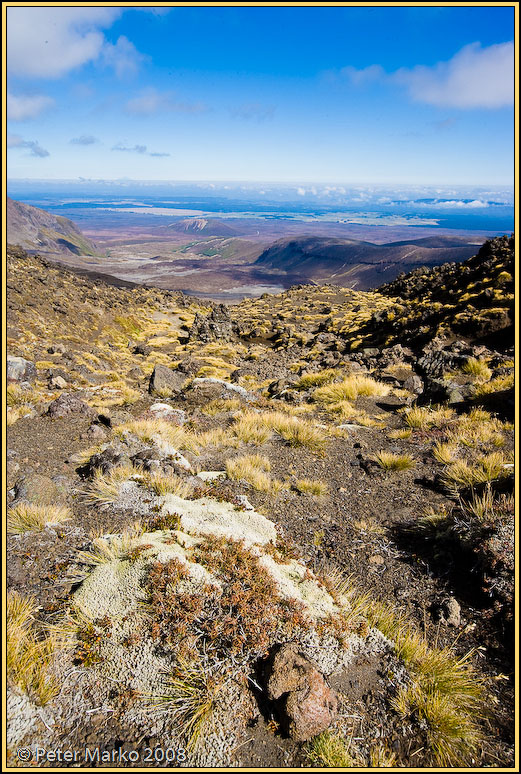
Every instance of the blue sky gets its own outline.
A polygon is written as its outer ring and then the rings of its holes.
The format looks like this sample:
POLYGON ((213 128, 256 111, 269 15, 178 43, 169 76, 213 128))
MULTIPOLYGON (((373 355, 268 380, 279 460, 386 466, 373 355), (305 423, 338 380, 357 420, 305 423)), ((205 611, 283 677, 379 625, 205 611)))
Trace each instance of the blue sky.
POLYGON ((61 179, 85 178, 160 180, 234 180, 379 184, 414 184, 509 185, 513 183, 514 121, 513 95, 514 7, 296 7, 282 8, 198 7, 174 8, 44 7, 7 8, 8 107, 8 178, 61 179))

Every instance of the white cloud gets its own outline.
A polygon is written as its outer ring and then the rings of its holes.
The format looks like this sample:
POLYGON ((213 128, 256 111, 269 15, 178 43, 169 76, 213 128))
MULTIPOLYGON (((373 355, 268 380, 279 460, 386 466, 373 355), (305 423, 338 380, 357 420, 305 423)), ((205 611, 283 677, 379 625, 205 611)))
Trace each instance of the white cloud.
POLYGON ((99 139, 91 135, 82 135, 71 139, 70 142, 72 144, 85 146, 94 144, 99 143, 99 139))
POLYGON ((410 70, 404 68, 399 70, 392 76, 398 83, 406 86, 414 100, 442 107, 471 108, 499 108, 514 104, 514 45, 512 41, 483 48, 479 43, 473 43, 464 47, 449 62, 441 62, 432 67, 418 66, 410 70))
POLYGON ((133 45, 126 37, 120 36, 114 45, 106 40, 102 30, 109 27, 123 12, 124 8, 94 7, 75 7, 56 6, 52 7, 11 7, 7 9, 7 64, 10 75, 44 78, 59 78, 75 68, 91 62, 99 61, 114 68, 117 75, 133 74, 142 58, 133 45))
POLYGON ((143 154, 147 153, 147 145, 141 145, 137 144, 133 146, 126 146, 121 143, 117 143, 116 145, 112 147, 112 151, 133 152, 143 154))
POLYGON ((176 101, 174 92, 160 92, 152 87, 143 91, 136 97, 128 101, 125 106, 126 111, 133 114, 142 115, 150 115, 160 111, 164 112, 169 111, 177 112, 196 113, 204 112, 207 108, 204 104, 199 102, 193 103, 176 101))
POLYGON ((41 147, 37 141, 29 141, 23 140, 23 138, 17 135, 7 135, 7 148, 24 148, 29 150, 29 155, 42 158, 49 156, 50 154, 47 150, 41 147))
POLYGON ((482 108, 500 108, 514 104, 514 43, 510 42, 481 47, 480 43, 476 42, 465 46, 449 60, 430 66, 419 65, 412 68, 402 68, 393 73, 386 73, 380 65, 374 64, 362 69, 357 69, 351 66, 345 67, 339 72, 357 86, 365 86, 371 83, 377 82, 394 84, 405 87, 413 100, 437 106, 463 109, 482 108))
POLYGON ((115 44, 105 43, 102 52, 102 60, 107 65, 113 67, 118 77, 135 74, 138 68, 139 64, 144 58, 137 50, 133 44, 124 36, 120 36, 115 44))
POLYGON ((341 69, 340 73, 351 81, 355 86, 362 86, 380 79, 385 76, 385 72, 380 65, 374 64, 362 69, 357 69, 351 66, 347 66, 341 69))
POLYGON ((7 94, 7 116, 9 120, 20 121, 33 118, 39 115, 40 113, 54 104, 54 100, 48 97, 42 95, 32 96, 17 96, 9 92, 7 94))

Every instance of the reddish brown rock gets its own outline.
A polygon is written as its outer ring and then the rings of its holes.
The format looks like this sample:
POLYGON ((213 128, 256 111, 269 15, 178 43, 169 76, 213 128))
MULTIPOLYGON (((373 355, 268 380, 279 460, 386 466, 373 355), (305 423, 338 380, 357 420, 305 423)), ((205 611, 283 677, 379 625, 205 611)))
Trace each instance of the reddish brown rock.
POLYGON ((297 643, 287 643, 278 650, 272 659, 269 667, 267 683, 268 697, 272 700, 278 700, 282 723, 290 736, 297 741, 305 741, 323 732, 331 725, 337 714, 337 696, 328 685, 324 677, 310 660, 299 652, 297 643))

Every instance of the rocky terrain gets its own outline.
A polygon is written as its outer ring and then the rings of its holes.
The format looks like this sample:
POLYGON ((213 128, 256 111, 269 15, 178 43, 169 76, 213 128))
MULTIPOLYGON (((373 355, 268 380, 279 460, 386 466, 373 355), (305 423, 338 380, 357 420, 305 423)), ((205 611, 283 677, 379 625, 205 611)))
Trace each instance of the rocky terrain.
POLYGON ((10 243, 19 245, 31 252, 37 252, 41 254, 77 256, 90 256, 98 254, 96 246, 93 242, 83 235, 80 229, 70 220, 62 216, 55 216, 39 208, 24 204, 7 197, 7 218, 10 243))
POLYGON ((442 236, 383 244, 374 244, 366 241, 318 236, 304 236, 280 239, 268 247, 255 262, 256 267, 283 272, 298 282, 323 282, 333 281, 338 285, 364 290, 380 285, 385 281, 393 279, 400 273, 426 266, 434 266, 453 260, 461 261, 475 254, 476 247, 463 238, 442 236))
POLYGON ((7 569, 8 765, 111 767, 512 767, 514 763, 514 460, 513 237, 490 240, 466 262, 413 271, 370 293, 332 285, 298 285, 285 292, 228 307, 158 288, 107 284, 101 276, 84 276, 13 246, 7 253, 7 569), (48 757, 43 751, 67 750, 72 757, 48 757))
POLYGON ((37 253, 71 267, 107 274, 129 282, 144 283, 168 290, 181 290, 188 294, 231 304, 248 297, 258 297, 264 292, 276 293, 298 283, 322 284, 332 282, 340 286, 361 290, 367 290, 393 280, 401 273, 420 268, 437 266, 448 261, 460 262, 474 254, 485 238, 476 232, 428 235, 414 227, 396 229, 385 227, 377 232, 368 232, 378 243, 360 239, 360 227, 344 223, 244 217, 247 213, 235 213, 235 217, 181 217, 147 207, 111 210, 110 206, 93 208, 85 223, 81 208, 71 210, 79 218, 83 231, 69 219, 8 198, 7 207, 8 243, 20 245, 30 253, 37 253), (414 239, 381 243, 404 233, 414 235, 414 239))

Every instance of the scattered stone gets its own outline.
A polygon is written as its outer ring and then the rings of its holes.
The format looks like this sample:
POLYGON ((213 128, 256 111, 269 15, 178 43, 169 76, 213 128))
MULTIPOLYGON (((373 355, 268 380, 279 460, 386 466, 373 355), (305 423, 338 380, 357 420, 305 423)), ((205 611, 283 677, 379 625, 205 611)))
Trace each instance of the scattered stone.
POLYGON ((133 350, 133 354, 141 355, 145 357, 149 355, 152 351, 151 347, 141 343, 141 344, 136 345, 133 350))
POLYGON ((190 376, 194 376, 204 365, 203 361, 193 357, 189 356, 181 360, 177 367, 177 370, 190 376))
POLYGON ((93 455, 85 467, 85 473, 92 476, 96 471, 100 471, 104 474, 108 473, 112 469, 121 465, 128 464, 130 461, 127 455, 118 452, 110 446, 98 453, 93 455))
POLYGON ((186 382, 186 376, 165 366, 157 364, 155 367, 150 379, 149 388, 149 393, 164 393, 177 394, 181 392, 186 382))
POLYGON ((234 332, 234 326, 227 307, 223 304, 218 304, 207 316, 197 313, 188 336, 188 341, 197 341, 205 343, 218 340, 227 341, 232 339, 234 332))
POLYGON ((32 382, 36 378, 37 372, 35 365, 31 362, 22 357, 7 356, 7 382, 32 382))
POLYGON ((174 423, 180 426, 185 424, 187 420, 187 414, 183 410, 174 408, 168 404, 162 403, 154 403, 149 410, 157 417, 167 418, 174 423))
POLYGON ((96 416, 96 412, 85 402, 71 394, 63 393, 51 403, 46 413, 53 419, 62 418, 71 414, 81 414, 87 416, 96 416))
POLYGON ((461 608, 457 600, 452 597, 448 597, 442 601, 439 605, 435 607, 434 612, 436 620, 445 625, 453 627, 459 627, 461 624, 461 608))
POLYGON ((46 351, 50 354, 63 354, 65 351, 65 346, 60 343, 49 346, 46 351))
POLYGON ((314 663, 300 652, 297 643, 287 643, 278 648, 268 664, 266 685, 269 699, 278 702, 277 706, 282 724, 290 737, 296 741, 305 741, 325 731, 332 723, 337 715, 338 707, 337 696, 328 685, 323 675, 319 672, 314 663))
POLYGON ((49 387, 52 389, 63 389, 67 388, 68 384, 64 378, 60 376, 55 376, 49 380, 49 387))
POLYGON ((81 439, 87 439, 90 441, 94 441, 101 442, 107 438, 106 434, 102 427, 98 423, 94 423, 90 425, 86 432, 82 433, 80 436, 81 439))
POLYGON ((418 395, 424 392, 424 384, 422 378, 416 374, 414 374, 407 377, 403 383, 403 387, 410 392, 418 395))
POLYGON ((61 492, 55 482, 48 476, 36 473, 30 473, 17 481, 15 485, 15 500, 38 504, 55 504, 63 497, 63 491, 61 492))
POLYGON ((247 402, 250 402, 256 399, 255 395, 244 388, 238 385, 213 377, 202 377, 193 379, 192 385, 195 386, 202 384, 212 384, 221 386, 226 391, 230 391, 236 394, 247 402))

